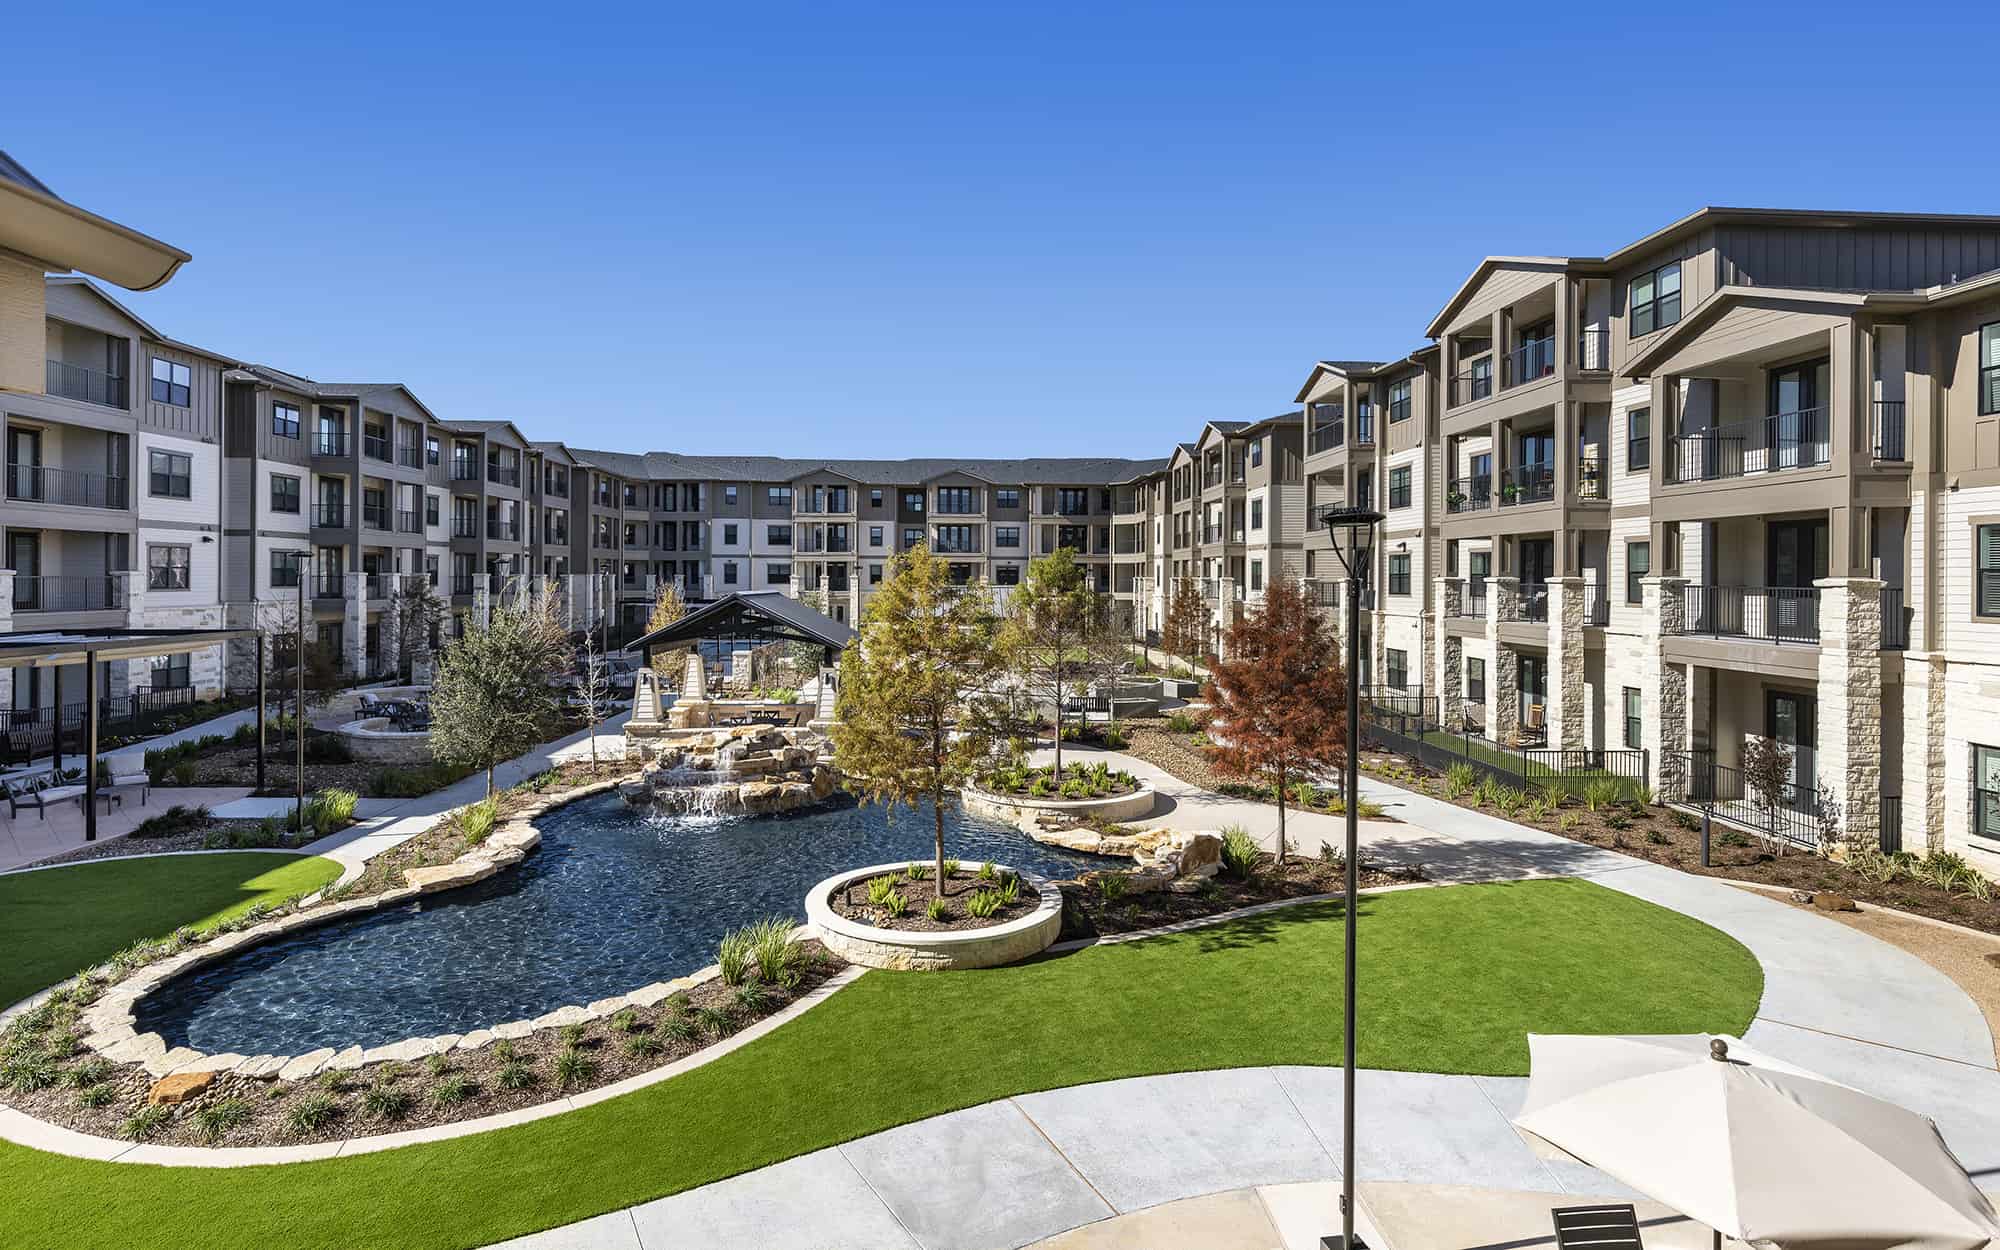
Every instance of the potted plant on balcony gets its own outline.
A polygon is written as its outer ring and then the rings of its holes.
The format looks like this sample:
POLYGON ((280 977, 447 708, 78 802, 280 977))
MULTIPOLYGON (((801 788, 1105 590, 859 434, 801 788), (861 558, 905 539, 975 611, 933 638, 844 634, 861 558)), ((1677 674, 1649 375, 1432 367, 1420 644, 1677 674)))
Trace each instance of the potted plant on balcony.
POLYGON ((1502 485, 1501 490, 1503 501, 1510 504, 1517 502, 1521 492, 1520 486, 1512 481, 1502 485))
POLYGON ((1448 490, 1446 500, 1449 507, 1455 509, 1461 506, 1466 502, 1467 496, 1463 491, 1455 487, 1448 490))

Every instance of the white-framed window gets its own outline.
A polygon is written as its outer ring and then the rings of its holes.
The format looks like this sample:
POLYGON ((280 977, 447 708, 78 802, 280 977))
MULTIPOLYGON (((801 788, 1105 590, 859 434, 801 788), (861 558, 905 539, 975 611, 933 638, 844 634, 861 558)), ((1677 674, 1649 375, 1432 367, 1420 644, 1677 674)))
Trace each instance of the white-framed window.
POLYGON ((191 403, 191 368, 187 365, 155 356, 151 362, 151 399, 155 402, 187 408, 191 403))
POLYGON ((147 585, 149 590, 187 590, 190 585, 191 548, 186 545, 153 544, 148 546, 148 576, 147 585))
POLYGON ((184 653, 176 655, 156 658, 151 664, 149 678, 152 689, 186 689, 190 684, 190 654, 184 653))
POLYGON ((1018 549, 1021 544, 1021 530, 1020 526, 1004 525, 995 527, 993 544, 995 549, 1018 549))

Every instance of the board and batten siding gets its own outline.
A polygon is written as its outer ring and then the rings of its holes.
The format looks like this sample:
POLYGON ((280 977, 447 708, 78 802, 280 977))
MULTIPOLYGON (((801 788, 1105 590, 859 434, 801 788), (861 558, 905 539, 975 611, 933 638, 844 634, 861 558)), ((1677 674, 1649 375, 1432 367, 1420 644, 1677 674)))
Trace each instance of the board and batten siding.
POLYGON ((1881 229, 1873 228, 1730 226, 1714 230, 1718 277, 1724 284, 1848 289, 1909 290, 1943 284, 2000 268, 2000 228, 1881 229))

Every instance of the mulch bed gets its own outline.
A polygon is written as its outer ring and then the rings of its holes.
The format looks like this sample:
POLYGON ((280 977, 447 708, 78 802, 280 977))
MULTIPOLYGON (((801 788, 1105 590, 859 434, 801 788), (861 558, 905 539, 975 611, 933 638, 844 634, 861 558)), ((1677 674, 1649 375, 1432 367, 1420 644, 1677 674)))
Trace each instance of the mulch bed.
MULTIPOLYGON (((34 866, 39 867, 144 855, 212 849, 233 849, 229 847, 213 848, 206 844, 212 834, 262 835, 262 822, 258 820, 236 819, 211 819, 199 828, 160 836, 148 836, 135 833, 114 839, 88 844, 71 851, 37 861, 34 866)), ((274 845, 274 849, 292 849, 317 839, 318 835, 310 830, 302 837, 285 831, 274 845)))
MULTIPOLYGON (((256 747, 219 744, 192 757, 193 777, 187 784, 196 787, 254 787, 256 783, 256 747)), ((305 786, 308 795, 335 788, 365 795, 371 793, 372 780, 384 765, 359 762, 315 762, 309 758, 305 766, 305 786)), ((282 796, 295 793, 297 763, 294 740, 279 741, 274 734, 266 745, 266 794, 282 796)), ((171 800, 174 789, 180 784, 170 771, 153 790, 171 800)))
MULTIPOLYGON (((1227 872, 1185 889, 1180 883, 1168 889, 1138 894, 1109 894, 1094 882, 1059 882, 1065 900, 1061 941, 1119 934, 1211 916, 1257 904, 1345 891, 1344 862, 1341 858, 1290 855, 1282 867, 1266 852, 1253 875, 1247 880, 1227 872)), ((1424 881, 1420 868, 1369 864, 1365 860, 1356 873, 1361 889, 1424 881)), ((1115 874, 1094 874, 1098 879, 1115 874)))
MULTIPOLYGON (((411 1129, 486 1116, 573 1095, 673 1063, 787 1007, 840 971, 845 964, 815 942, 801 943, 797 982, 789 987, 757 985, 749 992, 716 979, 650 1007, 568 1028, 543 1030, 522 1039, 405 1063, 380 1063, 296 1083, 223 1076, 195 1100, 172 1108, 138 1140, 168 1145, 239 1146, 300 1144, 411 1129), (310 1099, 325 1103, 322 1122, 309 1126, 293 1120, 294 1111, 310 1099), (224 1118, 233 1121, 215 1137, 204 1129, 224 1118), (462 1081, 463 1098, 448 1102, 462 1081), (508 1079, 525 1083, 510 1089, 508 1079)), ((30 1091, 0 1087, 0 1099, 29 1115, 82 1132, 113 1138, 126 1136, 131 1118, 143 1108, 153 1081, 140 1065, 117 1065, 87 1087, 74 1084, 87 1058, 73 1055, 64 1061, 56 1084, 30 1091), (111 1100, 100 1106, 82 1105, 85 1088, 110 1088, 111 1100)))
MULTIPOLYGON (((1593 812, 1571 801, 1540 821, 1519 812, 1504 818, 1579 842, 1617 851, 1694 874, 1737 879, 1810 892, 1833 892, 1853 899, 2000 934, 2000 899, 1983 901, 1912 881, 1879 884, 1824 856, 1717 823, 1712 824, 1710 867, 1701 867, 1699 817, 1667 807, 1616 804, 1593 812), (1564 815, 1576 822, 1569 830, 1559 826, 1564 815)), ((1398 756, 1364 752, 1361 763, 1366 771, 1439 800, 1482 811, 1470 795, 1448 799, 1440 776, 1398 756)))
POLYGON ((907 909, 901 916, 891 915, 887 908, 869 902, 869 884, 877 878, 862 878, 833 893, 828 900, 833 910, 842 917, 883 929, 928 932, 973 930, 992 927, 1032 913, 1040 900, 1032 885, 1017 877, 1015 900, 985 919, 971 915, 966 909, 967 900, 981 891, 998 887, 999 881, 979 879, 975 870, 960 869, 949 872, 943 893, 947 911, 943 919, 932 919, 927 910, 938 894, 935 881, 930 874, 914 880, 905 872, 892 874, 907 909))

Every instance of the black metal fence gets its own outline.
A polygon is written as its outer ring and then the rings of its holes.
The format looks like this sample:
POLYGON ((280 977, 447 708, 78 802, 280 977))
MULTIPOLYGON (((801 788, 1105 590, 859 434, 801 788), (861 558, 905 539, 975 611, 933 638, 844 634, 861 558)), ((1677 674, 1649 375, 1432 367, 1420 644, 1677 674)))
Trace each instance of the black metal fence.
MULTIPOLYGON (((143 734, 169 714, 189 708, 194 702, 194 691, 189 687, 139 687, 128 696, 106 697, 99 700, 99 731, 101 736, 143 734)), ((52 754, 57 721, 53 705, 39 708, 0 710, 0 764, 13 765, 52 754)), ((84 754, 87 704, 81 699, 63 704, 61 711, 61 733, 65 753, 84 754)))
POLYGON ((1884 853, 1893 854, 1902 850, 1901 829, 1901 796, 1881 796, 1880 801, 1880 848, 1884 853))
POLYGON ((1649 783, 1648 753, 1637 749, 1508 748, 1478 735, 1470 719, 1464 728, 1448 729, 1440 722, 1440 698, 1416 692, 1366 690, 1362 693, 1363 744, 1412 758, 1439 772, 1464 764, 1504 785, 1580 793, 1592 783, 1615 781, 1628 796, 1649 783))
POLYGON ((1786 782, 1767 792, 1750 781, 1740 769, 1716 763, 1709 752, 1673 753, 1682 780, 1666 798, 1684 806, 1709 809, 1714 816, 1755 832, 1813 851, 1820 847, 1824 829, 1823 816, 1828 810, 1828 796, 1817 788, 1786 782))

